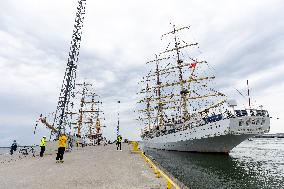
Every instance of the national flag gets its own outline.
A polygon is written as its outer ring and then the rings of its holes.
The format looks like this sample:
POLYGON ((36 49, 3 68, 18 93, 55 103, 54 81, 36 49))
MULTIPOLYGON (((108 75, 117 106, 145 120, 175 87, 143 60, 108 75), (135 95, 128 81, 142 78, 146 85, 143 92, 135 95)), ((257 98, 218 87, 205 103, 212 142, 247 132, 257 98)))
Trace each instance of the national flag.
POLYGON ((195 68, 197 63, 191 63, 189 66, 189 68, 195 68))

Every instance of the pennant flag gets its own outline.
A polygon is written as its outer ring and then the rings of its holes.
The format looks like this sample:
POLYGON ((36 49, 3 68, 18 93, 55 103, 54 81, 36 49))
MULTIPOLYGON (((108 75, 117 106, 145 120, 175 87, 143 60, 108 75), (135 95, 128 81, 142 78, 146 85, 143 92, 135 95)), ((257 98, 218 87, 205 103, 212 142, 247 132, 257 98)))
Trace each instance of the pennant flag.
POLYGON ((191 63, 189 66, 189 68, 195 68, 197 63, 191 63))

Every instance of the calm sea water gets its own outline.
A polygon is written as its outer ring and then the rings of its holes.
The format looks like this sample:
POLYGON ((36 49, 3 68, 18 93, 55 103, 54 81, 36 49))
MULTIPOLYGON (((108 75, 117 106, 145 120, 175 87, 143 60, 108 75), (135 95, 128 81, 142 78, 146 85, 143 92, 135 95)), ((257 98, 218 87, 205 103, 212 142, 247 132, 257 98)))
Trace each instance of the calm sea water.
POLYGON ((0 155, 8 154, 10 152, 10 148, 0 147, 0 155))
POLYGON ((163 167, 174 176, 192 189, 223 189, 232 188, 237 189, 241 188, 256 189, 284 189, 284 139, 253 139, 253 141, 245 141, 232 150, 229 155, 217 154, 190 153, 186 152, 167 151, 150 149, 144 149, 144 151, 158 162, 163 167))

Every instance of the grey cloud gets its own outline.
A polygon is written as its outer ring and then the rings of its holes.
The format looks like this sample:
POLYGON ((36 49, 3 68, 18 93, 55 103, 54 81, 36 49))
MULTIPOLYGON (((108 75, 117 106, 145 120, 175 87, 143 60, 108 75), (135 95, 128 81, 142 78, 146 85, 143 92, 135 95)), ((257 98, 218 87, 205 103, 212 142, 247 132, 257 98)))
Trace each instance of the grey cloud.
MULTIPOLYGON (((226 7, 216 7, 214 2, 204 2, 194 3, 190 1, 183 1, 179 4, 157 2, 150 4, 140 1, 139 6, 131 1, 130 7, 136 8, 133 11, 123 3, 114 2, 116 5, 108 5, 104 2, 100 2, 100 10, 96 11, 94 7, 87 7, 87 16, 78 66, 78 81, 87 78, 94 82, 97 93, 101 95, 107 121, 106 136, 114 138, 117 119, 117 99, 122 101, 120 108, 123 134, 133 138, 139 137, 139 124, 134 120, 136 115, 133 111, 136 102, 137 82, 147 70, 146 61, 151 60, 161 44, 159 37, 170 28, 165 25, 171 22, 170 17, 185 25, 192 24, 188 21, 193 21, 192 29, 202 33, 195 33, 200 44, 203 57, 214 66, 217 77, 216 83, 218 88, 223 89, 230 87, 237 81, 244 80, 249 76, 269 69, 275 71, 275 75, 258 81, 253 88, 258 95, 263 91, 284 82, 281 73, 277 72, 277 68, 283 64, 284 25, 281 1, 264 1, 256 9, 254 5, 261 3, 257 1, 252 1, 243 12, 242 6, 247 2, 234 2, 235 12, 245 13, 236 17, 230 15, 224 10, 229 3, 220 1, 226 7), (117 6, 122 4, 121 8, 116 13, 117 6), (102 18, 97 15, 97 11, 102 14, 102 18), (149 14, 155 10, 155 14, 149 14)), ((24 2, 12 0, 2 2, 0 9, 0 31, 6 39, 1 38, 0 51, 1 82, 0 91, 1 135, 0 146, 11 143, 8 141, 15 137, 28 143, 36 143, 40 134, 46 132, 44 128, 40 129, 39 135, 34 138, 30 133, 33 129, 34 119, 41 113, 55 111, 57 98, 65 69, 73 26, 75 7, 72 7, 77 1, 45 1, 33 4, 34 0, 24 2), (59 3, 57 7, 52 7, 52 3, 59 3), (12 42, 7 41, 9 36, 12 42)), ((89 6, 94 6, 94 2, 90 2, 89 6)))

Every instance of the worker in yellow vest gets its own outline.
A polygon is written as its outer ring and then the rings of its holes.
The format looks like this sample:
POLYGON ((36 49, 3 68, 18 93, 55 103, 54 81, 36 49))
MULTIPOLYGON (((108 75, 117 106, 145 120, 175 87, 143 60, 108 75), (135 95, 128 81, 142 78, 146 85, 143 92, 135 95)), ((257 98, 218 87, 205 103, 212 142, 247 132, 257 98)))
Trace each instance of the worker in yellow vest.
POLYGON ((40 157, 43 157, 44 151, 45 153, 46 140, 46 136, 43 136, 40 142, 40 157))
POLYGON ((63 163, 64 161, 63 162, 63 157, 66 147, 67 140, 67 136, 65 134, 61 134, 58 141, 58 151, 56 159, 57 164, 59 162, 63 163))
POLYGON ((117 146, 117 151, 120 147, 120 151, 122 151, 121 148, 122 137, 123 136, 119 135, 118 134, 116 142, 117 146))

